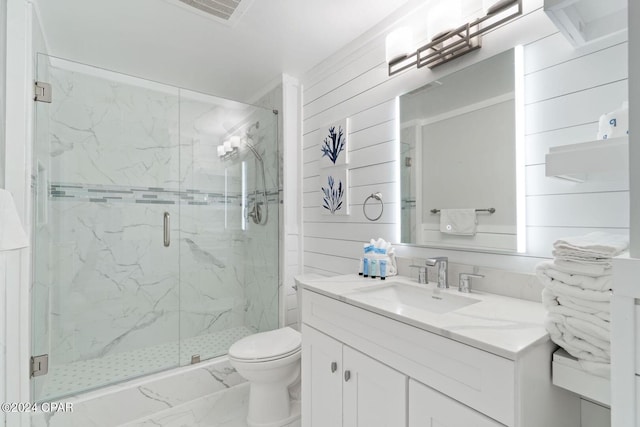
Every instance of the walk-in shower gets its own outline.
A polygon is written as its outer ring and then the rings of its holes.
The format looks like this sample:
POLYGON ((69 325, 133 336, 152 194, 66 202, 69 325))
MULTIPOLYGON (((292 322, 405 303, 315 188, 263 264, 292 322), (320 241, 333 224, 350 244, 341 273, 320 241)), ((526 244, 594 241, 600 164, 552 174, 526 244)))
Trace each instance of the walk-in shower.
POLYGON ((40 54, 37 61, 37 80, 51 85, 52 103, 36 102, 36 133, 34 149, 32 355, 46 355, 49 373, 33 378, 33 400, 49 400, 225 354, 232 343, 247 334, 278 328, 278 181, 277 120, 275 111, 230 101, 40 54), (215 148, 234 134, 243 135, 246 148, 233 158, 220 159, 215 148))

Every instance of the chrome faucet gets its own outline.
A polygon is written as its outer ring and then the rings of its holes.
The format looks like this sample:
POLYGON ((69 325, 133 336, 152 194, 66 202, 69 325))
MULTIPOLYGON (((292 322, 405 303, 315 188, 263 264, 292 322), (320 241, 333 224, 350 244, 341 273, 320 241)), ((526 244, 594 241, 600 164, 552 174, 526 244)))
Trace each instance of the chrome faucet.
POLYGON ((435 258, 430 258, 425 261, 427 266, 436 267, 437 275, 437 287, 443 289, 448 288, 448 257, 433 257, 435 258))
POLYGON ((483 275, 467 273, 460 273, 459 278, 459 286, 458 290, 461 292, 465 293, 469 293, 471 290, 471 279, 474 278, 481 278, 485 277, 483 275))

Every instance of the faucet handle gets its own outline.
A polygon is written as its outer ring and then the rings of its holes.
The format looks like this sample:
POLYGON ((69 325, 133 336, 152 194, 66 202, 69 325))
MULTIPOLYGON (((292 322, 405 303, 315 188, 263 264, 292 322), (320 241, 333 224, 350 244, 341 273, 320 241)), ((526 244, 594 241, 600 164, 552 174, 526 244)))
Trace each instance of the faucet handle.
POLYGON ((471 279, 474 278, 482 278, 485 276, 484 275, 468 273, 460 273, 459 276, 459 286, 458 290, 461 292, 468 293, 471 291, 471 279))
POLYGON ((419 284, 426 284, 428 283, 427 272, 427 266, 419 265, 410 265, 409 267, 418 269, 418 277, 417 279, 419 284))
POLYGON ((432 266, 430 267, 436 266, 437 263, 442 262, 448 262, 448 257, 433 257, 425 260, 425 264, 428 266, 432 266))

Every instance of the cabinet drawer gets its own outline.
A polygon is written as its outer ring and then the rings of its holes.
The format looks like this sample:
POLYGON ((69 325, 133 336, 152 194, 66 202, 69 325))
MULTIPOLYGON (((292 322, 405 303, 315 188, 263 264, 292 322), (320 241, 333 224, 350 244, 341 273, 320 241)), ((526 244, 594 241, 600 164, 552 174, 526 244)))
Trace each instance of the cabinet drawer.
POLYGON ((409 384, 409 427, 437 426, 442 427, 504 427, 504 425, 499 423, 492 419, 426 386, 415 381, 411 380, 409 384))
POLYGON ((302 313, 303 322, 335 338, 425 384, 464 404, 509 426, 515 425, 515 365, 512 361, 455 341, 333 299, 305 290, 303 294, 302 313))

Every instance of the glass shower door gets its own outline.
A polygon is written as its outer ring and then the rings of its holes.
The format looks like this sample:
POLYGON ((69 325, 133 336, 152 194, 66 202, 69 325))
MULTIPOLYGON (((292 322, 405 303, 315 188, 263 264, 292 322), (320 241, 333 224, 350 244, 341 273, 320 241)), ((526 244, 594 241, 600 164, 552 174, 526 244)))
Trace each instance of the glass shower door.
POLYGON ((179 231, 180 199, 179 91, 175 88, 40 54, 37 63, 38 80, 52 85, 52 103, 36 103, 36 139, 33 155, 34 184, 33 319, 32 355, 48 354, 49 373, 34 378, 32 390, 35 401, 58 398, 179 365, 179 231))
POLYGON ((180 258, 181 281, 180 302, 181 365, 185 365, 198 358, 202 360, 224 355, 235 341, 247 335, 277 328, 279 319, 279 252, 279 205, 278 192, 279 160, 277 142, 277 116, 272 109, 258 107, 181 89, 180 104, 180 123, 182 187, 187 196, 181 209, 182 235, 180 258), (256 209, 260 212, 259 222, 254 220, 256 209))

